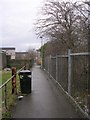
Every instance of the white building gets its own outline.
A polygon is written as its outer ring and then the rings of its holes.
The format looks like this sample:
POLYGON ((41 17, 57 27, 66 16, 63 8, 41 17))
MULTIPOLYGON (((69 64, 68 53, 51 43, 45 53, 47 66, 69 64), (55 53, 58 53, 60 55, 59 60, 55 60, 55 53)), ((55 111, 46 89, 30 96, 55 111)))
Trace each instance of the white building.
POLYGON ((2 51, 6 52, 6 55, 10 55, 11 57, 11 59, 15 59, 15 48, 8 47, 6 48, 2 48, 1 47, 2 51))

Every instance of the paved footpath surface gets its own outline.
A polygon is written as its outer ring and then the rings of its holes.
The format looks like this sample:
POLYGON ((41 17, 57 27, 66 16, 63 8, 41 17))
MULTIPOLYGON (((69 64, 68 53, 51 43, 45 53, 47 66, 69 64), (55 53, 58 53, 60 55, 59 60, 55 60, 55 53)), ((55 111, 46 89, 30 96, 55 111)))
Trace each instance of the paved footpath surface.
POLYGON ((13 118, 79 118, 79 116, 78 114, 69 102, 65 97, 65 96, 62 95, 62 92, 58 91, 58 89, 54 87, 54 86, 47 75, 44 71, 40 69, 40 66, 35 65, 32 70, 32 93, 25 96, 24 97, 22 100, 18 100, 17 103, 17 104, 14 111, 13 118))

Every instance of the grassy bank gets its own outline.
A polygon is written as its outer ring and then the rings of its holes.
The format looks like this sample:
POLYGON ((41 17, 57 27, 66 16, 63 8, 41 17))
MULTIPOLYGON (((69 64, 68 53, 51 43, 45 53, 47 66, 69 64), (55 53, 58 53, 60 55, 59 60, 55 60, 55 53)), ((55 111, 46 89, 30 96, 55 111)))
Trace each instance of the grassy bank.
MULTIPOLYGON (((4 103, 5 102, 4 99, 4 86, 2 89, 2 112, 3 118, 10 118, 12 114, 13 107, 15 106, 16 102, 16 94, 12 94, 12 80, 10 80, 7 85, 7 94, 6 92, 7 98, 7 110, 5 110, 4 103)), ((8 80, 11 76, 11 71, 2 71, 2 84, 8 80)), ((18 74, 16 78, 17 84, 17 93, 19 89, 19 81, 18 74)), ((0 80, 1 82, 1 78, 0 80)))

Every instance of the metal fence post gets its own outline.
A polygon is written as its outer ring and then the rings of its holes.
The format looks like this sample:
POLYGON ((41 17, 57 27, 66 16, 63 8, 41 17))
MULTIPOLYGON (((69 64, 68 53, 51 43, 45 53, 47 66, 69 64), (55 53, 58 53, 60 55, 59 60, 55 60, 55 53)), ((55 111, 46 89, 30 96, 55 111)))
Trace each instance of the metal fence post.
MULTIPOLYGON (((90 56, 88 56, 88 68, 89 66, 88 71, 88 105, 89 113, 88 113, 90 116, 90 56)), ((88 12, 88 52, 90 52, 90 12, 88 12)), ((88 1, 88 10, 90 10, 90 1, 88 1)))
POLYGON ((6 87, 6 83, 5 85, 4 96, 4 105, 5 109, 7 109, 7 105, 6 96, 6 90, 7 92, 6 87))
POLYGON ((70 57, 71 50, 69 48, 68 53, 68 92, 70 96, 71 94, 71 55, 70 57))
POLYGON ((47 67, 48 70, 48 74, 49 72, 49 56, 48 58, 48 62, 47 60, 48 64, 47 63, 48 69, 47 67))
MULTIPOLYGON (((88 78, 88 95, 87 98, 88 96, 87 102, 88 100, 88 113, 90 117, 90 56, 88 56, 88 75, 87 80, 88 78)), ((89 52, 90 52, 90 51, 89 50, 89 52)))
POLYGON ((49 61, 49 75, 51 75, 51 64, 52 66, 51 61, 51 56, 50 54, 49 61))
POLYGON ((58 81, 58 56, 56 54, 56 81, 58 81))

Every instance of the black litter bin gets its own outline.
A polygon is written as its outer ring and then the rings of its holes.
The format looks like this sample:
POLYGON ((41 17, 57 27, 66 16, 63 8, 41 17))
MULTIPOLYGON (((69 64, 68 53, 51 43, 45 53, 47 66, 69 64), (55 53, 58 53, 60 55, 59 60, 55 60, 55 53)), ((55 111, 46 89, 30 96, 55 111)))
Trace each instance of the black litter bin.
POLYGON ((21 93, 26 94, 31 93, 31 71, 27 70, 23 70, 19 72, 20 83, 21 93))

